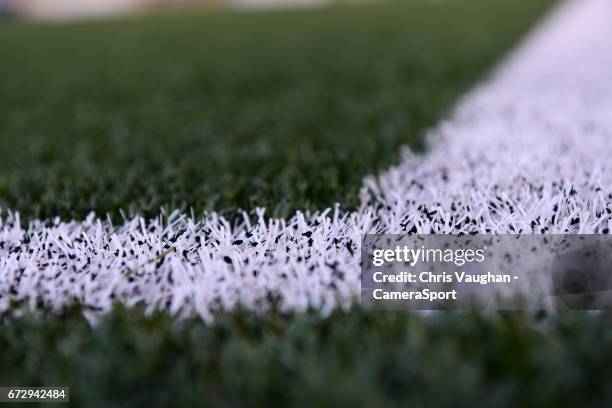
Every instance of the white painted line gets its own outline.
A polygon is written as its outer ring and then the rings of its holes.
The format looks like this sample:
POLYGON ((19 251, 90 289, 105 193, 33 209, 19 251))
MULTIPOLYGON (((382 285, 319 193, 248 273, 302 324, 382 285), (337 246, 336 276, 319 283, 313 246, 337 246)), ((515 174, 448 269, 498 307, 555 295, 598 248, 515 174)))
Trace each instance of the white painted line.
POLYGON ((217 309, 231 310, 238 305, 250 310, 262 310, 274 304, 284 310, 320 309, 324 314, 336 307, 348 307, 359 292, 359 241, 362 233, 383 232, 455 233, 464 232, 507 233, 608 233, 612 225, 612 79, 612 4, 606 0, 575 0, 564 5, 528 39, 494 75, 460 103, 455 113, 429 134, 429 152, 422 157, 406 150, 401 164, 377 178, 366 178, 361 209, 353 214, 330 210, 310 216, 299 214, 287 220, 263 220, 264 210, 258 210, 259 221, 252 225, 247 221, 234 227, 215 214, 200 222, 178 213, 170 214, 169 221, 133 219, 118 227, 92 216, 83 222, 34 222, 22 227, 16 214, 5 214, 0 225, 0 311, 45 308, 55 310, 76 302, 86 305, 93 312, 108 311, 117 300, 131 306, 139 303, 183 315, 197 314, 209 321, 217 309))

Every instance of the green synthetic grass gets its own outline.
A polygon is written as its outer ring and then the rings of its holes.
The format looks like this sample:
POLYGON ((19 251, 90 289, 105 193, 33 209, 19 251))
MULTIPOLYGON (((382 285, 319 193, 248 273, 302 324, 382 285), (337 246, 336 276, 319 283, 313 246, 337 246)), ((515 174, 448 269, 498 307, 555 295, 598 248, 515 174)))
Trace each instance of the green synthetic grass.
MULTIPOLYGON (((473 85, 549 5, 551 0, 457 0, 442 2, 418 1, 305 11, 202 15, 175 15, 80 24, 0 26, 0 207, 15 209, 27 217, 82 217, 92 210, 116 216, 118 208, 155 216, 160 206, 220 210, 230 215, 238 208, 269 207, 268 215, 286 215, 296 208, 320 209, 339 201, 351 207, 364 174, 383 168, 397 157, 397 146, 406 142, 418 147, 421 133, 436 122, 466 89, 473 85)), ((522 314, 485 315, 444 312, 425 318, 414 315, 355 310, 322 318, 313 313, 284 316, 272 313, 259 317, 244 312, 221 317, 213 327, 194 319, 180 324, 164 314, 145 318, 139 308, 128 312, 119 306, 92 329, 76 309, 59 316, 0 317, 0 386, 71 386, 71 406, 348 406, 446 405, 451 406, 589 405, 611 401, 609 367, 612 362, 612 332, 609 316, 584 314, 538 320, 522 314)))
POLYGON ((11 24, 0 26, 0 207, 20 211, 25 218, 81 218, 91 211, 117 218, 119 209, 154 216, 162 205, 172 209, 218 210, 230 215, 240 208, 268 207, 268 215, 286 216, 296 209, 324 209, 338 201, 349 208, 355 205, 363 175, 383 168, 398 157, 397 146, 407 143, 419 147, 419 135, 441 117, 458 97, 477 81, 553 1, 549 0, 458 0, 443 2, 416 0, 318 10, 145 17, 105 22, 51 25, 11 24))
POLYGON ((526 406, 609 406, 612 401, 610 369, 612 362, 612 322, 609 315, 584 313, 538 319, 518 312, 489 316, 466 313, 441 313, 427 317, 401 313, 352 311, 335 313, 326 319, 313 314, 259 317, 240 313, 220 319, 216 326, 207 327, 198 319, 179 324, 163 314, 143 318, 141 312, 127 312, 119 307, 93 329, 73 311, 61 317, 33 318, 28 316, 0 325, 0 385, 70 385, 72 407, 229 406, 243 407, 328 406, 384 407, 389 406, 509 407, 526 406))

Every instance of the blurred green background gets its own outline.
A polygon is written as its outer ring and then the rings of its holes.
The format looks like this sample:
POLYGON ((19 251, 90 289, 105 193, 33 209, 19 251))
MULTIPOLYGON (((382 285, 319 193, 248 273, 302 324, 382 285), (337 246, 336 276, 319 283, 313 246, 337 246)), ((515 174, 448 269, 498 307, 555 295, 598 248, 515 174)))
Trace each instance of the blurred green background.
POLYGON ((0 207, 19 211, 27 218, 81 218, 91 211, 117 218, 119 209, 148 216, 157 216, 161 207, 220 211, 231 218, 238 209, 251 210, 256 206, 267 206, 269 215, 287 216, 297 209, 321 210, 339 201, 349 209, 358 204, 357 192, 365 175, 386 167, 396 159, 401 143, 419 147, 422 131, 435 124, 455 100, 491 68, 553 1, 549 0, 457 0, 445 2, 411 0, 302 10, 163 14, 92 22, 53 24, 7 24, 0 27, 0 207))

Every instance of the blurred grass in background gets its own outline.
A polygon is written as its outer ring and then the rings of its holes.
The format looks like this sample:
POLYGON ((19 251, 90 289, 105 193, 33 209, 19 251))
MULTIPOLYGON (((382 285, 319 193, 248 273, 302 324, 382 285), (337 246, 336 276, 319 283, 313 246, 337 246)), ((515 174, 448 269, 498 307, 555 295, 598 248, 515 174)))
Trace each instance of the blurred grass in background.
POLYGON ((219 210, 231 216, 236 210, 267 206, 269 215, 285 216, 297 209, 322 209, 338 201, 351 208, 358 203, 357 192, 364 175, 387 166, 397 157, 398 146, 406 143, 419 147, 422 131, 435 123, 461 94, 474 84, 550 4, 553 0, 461 0, 442 2, 417 0, 305 10, 202 14, 176 14, 70 24, 11 24, 0 27, 0 206, 19 211, 27 218, 81 218, 91 211, 118 218, 118 209, 154 217, 162 205, 172 209, 219 210))

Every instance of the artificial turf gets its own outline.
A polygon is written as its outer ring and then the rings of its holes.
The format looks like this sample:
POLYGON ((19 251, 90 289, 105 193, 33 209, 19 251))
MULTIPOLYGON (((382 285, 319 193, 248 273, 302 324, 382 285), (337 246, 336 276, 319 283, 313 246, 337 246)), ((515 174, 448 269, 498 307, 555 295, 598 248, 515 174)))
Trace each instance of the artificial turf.
MULTIPOLYGON (((27 218, 81 218, 91 211, 116 216, 119 209, 155 216, 160 207, 214 209, 230 215, 237 209, 267 206, 271 215, 286 215, 298 208, 321 209, 338 201, 354 207, 363 175, 391 164, 401 143, 419 147, 421 133, 439 120, 457 98, 479 79, 552 2, 548 0, 460 0, 444 2, 416 0, 318 10, 197 15, 180 14, 72 24, 11 24, 0 27, 0 207, 18 210, 27 218)), ((336 406, 457 405, 496 406, 591 405, 611 400, 607 368, 612 361, 612 335, 607 314, 538 318, 526 314, 485 315, 446 313, 429 316, 354 310, 323 318, 316 312, 286 316, 270 313, 260 316, 240 312, 220 317, 212 327, 197 319, 181 322, 161 313, 146 318, 140 309, 128 311, 119 306, 92 328, 77 309, 50 316, 0 317, 0 386, 70 385, 72 406, 336 406)))
POLYGON ((308 10, 169 15, 69 24, 6 24, 0 28, 0 207, 21 212, 23 218, 82 218, 91 211, 118 218, 118 209, 154 217, 162 206, 172 209, 216 210, 230 216, 238 210, 267 206, 269 216, 288 216, 296 209, 320 210, 339 202, 349 209, 356 205, 363 176, 385 167, 398 157, 398 146, 406 143, 418 148, 423 131, 437 122, 457 98, 485 74, 543 12, 553 0, 460 0, 445 2, 416 0, 308 10))
POLYGON ((488 316, 474 313, 448 312, 425 316, 395 312, 366 312, 360 309, 334 313, 325 319, 314 313, 285 316, 274 314, 258 317, 250 313, 238 313, 220 318, 216 325, 208 327, 196 319, 179 323, 163 313, 144 318, 141 310, 127 311, 119 306, 92 328, 75 309, 63 315, 44 318, 27 316, 0 325, 0 384, 7 386, 28 385, 70 386, 71 407, 230 406, 240 407, 329 406, 383 407, 388 406, 508 407, 527 406, 608 406, 612 401, 609 366, 612 362, 612 327, 608 313, 537 317, 517 312, 488 316))

